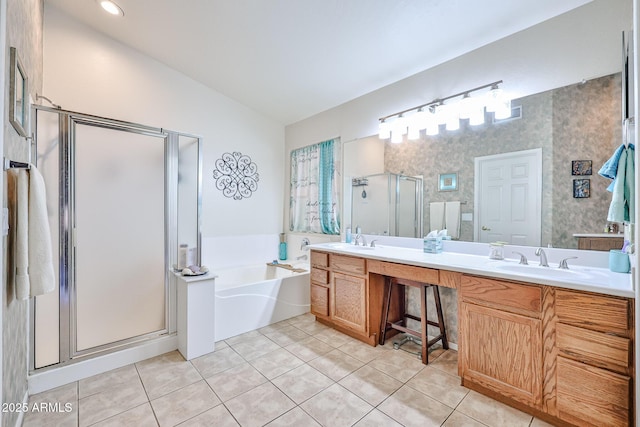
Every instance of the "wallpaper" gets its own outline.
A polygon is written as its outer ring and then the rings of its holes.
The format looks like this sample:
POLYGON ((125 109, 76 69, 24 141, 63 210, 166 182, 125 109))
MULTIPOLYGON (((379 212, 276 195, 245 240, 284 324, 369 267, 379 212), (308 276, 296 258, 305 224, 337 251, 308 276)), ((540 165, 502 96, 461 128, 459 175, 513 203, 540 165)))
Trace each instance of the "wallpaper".
MULTIPOLYGON (((12 240, 4 237, 3 241, 5 257, 3 261, 6 274, 3 278, 3 314, 2 335, 3 403, 19 403, 23 401, 27 388, 29 339, 28 322, 29 307, 27 301, 19 301, 14 298, 11 250, 12 240)), ((33 99, 42 91, 43 71, 42 67, 43 55, 43 19, 44 7, 43 0, 7 0, 7 44, 16 48, 27 74, 30 94, 33 99)), ((4 121, 4 156, 16 161, 29 161, 29 144, 26 139, 20 137, 5 116, 4 121)), ((2 416, 2 426, 15 426, 19 413, 15 412, 4 412, 2 416)), ((5 105, 9 106, 9 77, 5 81, 5 105)), ((7 196, 9 181, 5 182, 3 206, 8 206, 7 196)), ((7 48, 5 76, 9 75, 9 52, 7 48)))

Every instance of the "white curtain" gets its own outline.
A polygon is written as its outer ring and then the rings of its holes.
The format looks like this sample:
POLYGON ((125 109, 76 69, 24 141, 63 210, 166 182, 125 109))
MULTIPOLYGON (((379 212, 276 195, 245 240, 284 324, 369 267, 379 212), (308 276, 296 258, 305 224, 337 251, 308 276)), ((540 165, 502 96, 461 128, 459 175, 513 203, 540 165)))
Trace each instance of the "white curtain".
POLYGON ((299 232, 308 232, 328 234, 340 234, 340 188, 342 184, 340 168, 341 154, 340 138, 330 140, 291 151, 290 231, 299 232))

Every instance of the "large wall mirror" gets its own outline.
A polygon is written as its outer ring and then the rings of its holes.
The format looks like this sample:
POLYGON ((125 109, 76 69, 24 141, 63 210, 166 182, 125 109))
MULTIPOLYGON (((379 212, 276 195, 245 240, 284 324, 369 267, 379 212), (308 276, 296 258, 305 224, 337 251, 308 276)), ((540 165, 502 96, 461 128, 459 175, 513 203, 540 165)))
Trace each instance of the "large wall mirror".
MULTIPOLYGON (((485 124, 473 127, 463 122, 460 131, 448 132, 442 128, 438 136, 421 135, 420 139, 395 144, 379 139, 377 135, 348 143, 355 145, 345 153, 359 153, 359 147, 370 152, 379 150, 377 166, 385 172, 413 176, 424 176, 423 228, 427 231, 430 225, 430 203, 435 202, 461 201, 460 241, 485 241, 477 231, 484 224, 474 224, 483 208, 482 203, 491 204, 491 196, 483 201, 477 199, 476 192, 481 184, 476 179, 478 159, 526 154, 536 150, 541 151, 540 189, 530 190, 541 194, 537 205, 533 200, 527 205, 539 210, 541 217, 540 240, 528 244, 568 248, 577 248, 577 240, 573 235, 579 233, 601 233, 605 226, 611 195, 606 189, 611 181, 598 175, 597 171, 622 142, 621 109, 621 75, 614 74, 513 100, 514 118, 502 121, 494 121, 491 113, 487 113, 485 124), (457 189, 453 191, 439 191, 440 175, 457 171, 457 189), (572 176, 572 165, 575 160, 591 160, 592 175, 572 176), (574 179, 588 179, 590 183, 589 197, 574 198, 574 179)), ((514 197, 510 208, 515 210, 524 207, 521 199, 514 197)), ((348 179, 359 171, 348 169, 349 162, 345 161, 345 175, 348 179)))
MULTIPOLYGON (((622 90, 620 73, 590 80, 513 100, 514 118, 495 122, 492 113, 487 113, 485 124, 473 127, 463 122, 460 131, 448 132, 442 128, 438 136, 421 135, 420 139, 394 144, 380 139, 375 135, 352 142, 345 150, 350 156, 374 158, 372 168, 382 168, 383 172, 413 176, 424 176, 423 226, 425 231, 429 229, 430 202, 461 201, 460 241, 482 241, 474 227, 483 203, 491 203, 491 199, 478 201, 475 194, 480 183, 476 181, 478 159, 525 154, 536 150, 542 153, 539 209, 541 216, 540 240, 530 244, 567 248, 577 248, 576 233, 601 233, 605 226, 611 195, 606 189, 611 181, 598 175, 597 171, 609 158, 622 141, 621 108, 622 90), (453 191, 439 191, 440 175, 457 171, 457 189, 453 191), (590 160, 592 167, 591 175, 574 176, 572 167, 575 160, 590 160), (574 179, 590 179, 589 197, 574 197, 574 179)), ((349 168, 350 161, 345 160, 345 178, 350 179, 361 171, 356 167, 349 168)), ((523 206, 522 200, 514 197, 511 208, 518 209, 523 206)))

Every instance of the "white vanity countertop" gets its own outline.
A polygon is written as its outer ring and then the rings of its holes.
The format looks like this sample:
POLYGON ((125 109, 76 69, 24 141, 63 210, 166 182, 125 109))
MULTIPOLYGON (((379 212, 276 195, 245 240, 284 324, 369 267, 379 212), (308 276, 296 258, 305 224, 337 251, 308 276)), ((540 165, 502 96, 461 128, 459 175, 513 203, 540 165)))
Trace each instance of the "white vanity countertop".
POLYGON ((443 252, 439 254, 428 254, 419 249, 390 246, 379 246, 372 248, 337 242, 310 245, 313 249, 390 262, 459 272, 477 275, 532 283, 593 292, 630 298, 635 298, 635 293, 632 286, 632 275, 612 272, 608 269, 573 265, 569 262, 569 270, 557 269, 557 261, 548 260, 551 267, 539 267, 537 262, 529 261, 529 265, 519 265, 517 260, 512 259, 498 260, 491 260, 486 256, 475 255, 453 252, 443 252))
POLYGON ((623 238, 625 234, 621 233, 587 233, 585 234, 573 234, 573 237, 598 238, 623 238))

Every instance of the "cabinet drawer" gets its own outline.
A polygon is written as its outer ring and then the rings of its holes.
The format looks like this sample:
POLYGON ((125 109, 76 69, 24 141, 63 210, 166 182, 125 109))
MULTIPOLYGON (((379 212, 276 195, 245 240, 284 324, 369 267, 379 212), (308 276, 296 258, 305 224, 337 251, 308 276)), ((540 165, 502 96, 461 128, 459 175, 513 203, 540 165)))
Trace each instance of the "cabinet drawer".
POLYGON ((435 284, 439 284, 439 270, 422 267, 413 266, 374 260, 369 260, 368 271, 387 276, 408 279, 424 283, 435 284))
POLYGON ((321 269, 313 267, 312 267, 311 271, 311 275, 310 277, 311 281, 319 284, 328 285, 329 281, 329 272, 326 270, 321 269))
POLYGON ((333 271, 338 271, 360 275, 364 275, 366 271, 365 259, 348 256, 333 254, 331 254, 330 259, 330 266, 333 271))
POLYGON ((556 341, 559 352, 563 355, 573 359, 616 371, 625 374, 629 374, 631 341, 629 339, 568 325, 558 323, 556 327, 556 341))
POLYGON ((557 357, 557 404, 559 418, 577 425, 610 426, 628 426, 630 421, 630 409, 631 383, 630 378, 601 369, 560 357, 557 357))
POLYGON ((312 283, 310 289, 311 307, 310 309, 312 314, 326 317, 329 316, 329 288, 312 283))
POLYGON ((312 266, 327 267, 329 266, 329 258, 327 253, 319 252, 315 251, 311 251, 311 261, 310 261, 312 266))
POLYGON ((630 303, 627 299, 560 289, 556 289, 556 312, 560 322, 566 323, 602 332, 622 334, 627 335, 630 328, 630 303))
POLYGON ((464 300, 486 305, 503 308, 510 309, 517 312, 522 312, 536 316, 541 312, 542 298, 542 292, 540 287, 531 285, 525 285, 499 280, 479 277, 475 276, 463 275, 461 279, 461 295, 464 300))

